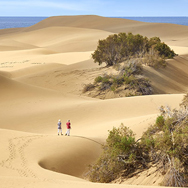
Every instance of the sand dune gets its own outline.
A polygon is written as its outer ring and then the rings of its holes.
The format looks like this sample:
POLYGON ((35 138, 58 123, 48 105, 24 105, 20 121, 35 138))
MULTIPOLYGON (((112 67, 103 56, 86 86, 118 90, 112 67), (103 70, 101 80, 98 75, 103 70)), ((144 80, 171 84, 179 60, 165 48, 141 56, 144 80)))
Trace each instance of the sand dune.
MULTIPOLYGON (((186 44, 181 45, 183 46, 170 46, 170 48, 174 50, 177 54, 181 55, 185 55, 188 54, 188 47, 186 47, 185 48, 186 44), (185 45, 185 46, 184 46, 184 45, 185 45)), ((184 42, 184 41, 183 40, 183 42, 184 42)))
POLYGON ((161 38, 163 40, 168 39, 168 41, 172 41, 177 44, 182 38, 186 39, 185 44, 188 39, 187 36, 188 29, 187 26, 178 25, 174 24, 152 23, 150 23, 135 21, 126 19, 116 18, 109 18, 90 15, 92 16, 67 16, 63 17, 63 18, 59 16, 53 17, 48 18, 35 25, 25 29, 25 31, 28 31, 37 30, 41 28, 45 28, 57 26, 66 27, 80 28, 95 29, 106 31, 114 33, 123 32, 132 32, 135 34, 139 33, 140 34, 150 37, 157 36, 161 38))
POLYGON ((46 28, 42 28, 38 30, 27 32, 23 34, 18 34, 20 35, 16 37, 18 41, 38 46, 39 47, 52 49, 57 52, 62 52, 83 51, 90 51, 94 49, 98 40, 105 37, 112 33, 94 29, 81 28, 65 27, 48 27, 46 28), (27 36, 29 35, 30 37, 27 36), (35 36, 35 41, 34 39, 35 36))
POLYGON ((0 30, 0 104, 0 153, 0 187, 7 188, 34 187, 38 188, 63 187, 129 187, 142 187, 150 185, 158 186, 163 177, 152 173, 155 169, 151 169, 151 175, 146 178, 148 171, 142 173, 138 179, 134 177, 128 180, 125 185, 92 183, 83 179, 87 166, 96 160, 101 152, 101 147, 108 135, 108 131, 122 123, 130 128, 135 132, 138 139, 149 125, 154 122, 161 105, 169 105, 173 108, 178 108, 184 94, 188 89, 188 27, 173 24, 147 23, 123 19, 101 17, 97 16, 65 16, 63 17, 50 17, 31 27, 0 30), (149 37, 158 36, 180 55, 169 61, 167 68, 156 70, 148 67, 144 67, 144 74, 150 79, 156 95, 102 100, 87 97, 82 94, 82 89, 85 84, 92 82, 96 76, 109 72, 113 72, 112 68, 100 67, 91 60, 91 54, 96 48, 98 40, 105 38, 109 35, 117 32, 128 32, 139 33, 149 37), (72 124, 71 137, 57 136, 57 120, 62 119, 64 134, 66 130, 65 122, 70 119, 72 124))
MULTIPOLYGON (((126 19, 121 19, 113 18, 109 19, 109 18, 92 15, 86 15, 88 16, 82 15, 78 16, 63 16, 65 17, 57 16, 51 17, 44 20, 39 23, 25 29, 25 31, 28 31, 37 30, 41 28, 54 27, 60 26, 63 27, 69 27, 86 28, 104 30, 108 30, 112 29, 113 30, 118 28, 127 27, 124 25, 128 24, 127 25, 143 24, 140 22, 126 19)), ((112 32, 114 31, 109 31, 112 32)))
POLYGON ((165 94, 174 93, 185 93, 188 91, 188 87, 187 83, 188 79, 188 56, 186 55, 176 56, 173 60, 169 60, 168 63, 167 67, 164 69, 156 70, 149 67, 145 67, 145 69, 144 74, 148 77, 150 78, 155 93, 162 94, 167 93, 165 94))
POLYGON ((15 40, 7 39, 3 39, 2 41, 1 39, 0 46, 0 50, 3 51, 7 51, 20 50, 31 49, 36 48, 36 47, 30 44, 22 43, 15 40))
MULTIPOLYGON (((64 133, 65 131, 65 124, 66 120, 71 118, 74 128, 73 134, 77 136, 86 136, 93 137, 96 139, 105 140, 108 134, 107 130, 111 129, 115 126, 118 126, 123 123, 133 128, 141 137, 141 132, 136 130, 138 127, 132 125, 142 122, 145 119, 153 120, 159 112, 159 107, 162 105, 167 105, 169 104, 173 107, 178 107, 183 95, 146 96, 129 98, 123 98, 107 100, 99 100, 95 99, 91 100, 83 97, 71 96, 71 94, 62 94, 49 90, 30 86, 28 87, 6 79, 3 82, 9 87, 2 93, 1 104, 4 106, 1 112, 0 123, 2 128, 37 133, 54 134, 56 131, 56 122, 61 116, 64 121, 64 133), (9 101, 4 102, 5 96, 9 101), (136 117, 139 121, 134 121, 136 117), (127 121, 130 122, 128 125, 127 121)), ((149 126, 149 123, 144 126, 149 126)))

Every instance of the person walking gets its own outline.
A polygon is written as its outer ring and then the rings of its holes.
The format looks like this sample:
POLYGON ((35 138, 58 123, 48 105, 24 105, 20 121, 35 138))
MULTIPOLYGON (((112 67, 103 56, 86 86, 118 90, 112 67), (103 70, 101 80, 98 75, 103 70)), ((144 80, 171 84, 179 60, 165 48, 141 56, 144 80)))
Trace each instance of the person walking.
POLYGON ((58 136, 60 132, 62 136, 63 135, 62 132, 61 124, 61 120, 59 119, 57 124, 58 126, 58 136))
POLYGON ((70 132, 71 126, 70 120, 68 120, 67 124, 66 122, 67 130, 65 136, 67 135, 70 136, 70 132))

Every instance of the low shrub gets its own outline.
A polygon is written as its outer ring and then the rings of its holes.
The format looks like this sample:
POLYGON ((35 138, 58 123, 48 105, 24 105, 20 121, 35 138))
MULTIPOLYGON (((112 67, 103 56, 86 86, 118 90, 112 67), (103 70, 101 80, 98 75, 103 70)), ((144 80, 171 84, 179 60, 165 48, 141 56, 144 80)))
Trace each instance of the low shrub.
MULTIPOLYGON (((135 134, 127 127, 122 124, 119 128, 113 128, 109 133, 108 137, 104 146, 103 147, 103 152, 101 156, 94 165, 90 166, 89 173, 88 173, 90 181, 96 182, 107 183, 123 175, 123 177, 128 177, 136 171, 138 174, 138 169, 143 169, 147 168, 152 164, 156 167, 156 171, 160 172, 164 177, 163 182, 162 180, 161 185, 165 186, 176 187, 184 187, 188 186, 188 124, 188 109, 183 107, 178 110, 175 109, 171 110, 168 106, 166 107, 162 106, 160 109, 161 114, 157 117, 154 125, 152 125, 145 131, 140 139, 136 141, 135 138, 135 134)), ((186 95, 183 101, 186 100, 188 95, 186 95)))
POLYGON ((101 91, 105 91, 110 89, 112 84, 109 80, 106 80, 104 83, 103 81, 99 87, 100 92, 101 91))
POLYGON ((156 122, 156 126, 160 129, 164 126, 165 120, 163 116, 161 115, 157 117, 156 122))
POLYGON ((186 110, 188 107, 188 94, 186 94, 183 99, 181 104, 179 105, 185 108, 186 110))
POLYGON ((95 78, 94 84, 90 84, 85 86, 85 87, 82 92, 85 92, 96 89, 100 92, 109 91, 113 91, 114 93, 118 90, 119 93, 119 89, 122 90, 130 90, 128 95, 126 91, 124 95, 125 96, 145 95, 153 94, 152 89, 150 83, 150 81, 142 76, 141 76, 143 68, 141 62, 140 64, 140 60, 128 60, 121 68, 118 75, 110 75, 104 74, 103 76, 99 76, 95 78), (124 89, 123 88, 122 86, 125 86, 124 89))
POLYGON ((90 83, 89 84, 85 84, 83 88, 82 92, 85 93, 89 91, 90 91, 95 88, 95 85, 90 83))
POLYGON ((158 51, 157 51, 153 48, 152 48, 148 51, 150 52, 145 53, 142 59, 143 64, 147 65, 148 66, 154 67, 155 68, 166 67, 166 63, 165 58, 164 58, 160 56, 158 51))
POLYGON ((103 80, 102 76, 99 76, 95 78, 95 83, 103 82, 101 81, 103 80))
POLYGON ((138 145, 138 143, 136 142, 134 133, 127 127, 122 124, 119 128, 115 128, 115 127, 110 131, 109 132, 108 138, 106 139, 106 143, 103 147, 103 152, 101 156, 94 165, 90 166, 90 170, 89 170, 88 174, 90 181, 95 182, 107 183, 110 182, 119 176, 122 171, 127 175, 134 171, 141 166, 143 168, 144 161, 142 159, 142 153, 137 151, 138 145))
POLYGON ((172 59, 176 54, 175 53, 173 50, 171 50, 169 46, 163 42, 161 43, 162 42, 158 42, 155 47, 155 51, 156 49, 158 51, 160 56, 164 58, 172 59))

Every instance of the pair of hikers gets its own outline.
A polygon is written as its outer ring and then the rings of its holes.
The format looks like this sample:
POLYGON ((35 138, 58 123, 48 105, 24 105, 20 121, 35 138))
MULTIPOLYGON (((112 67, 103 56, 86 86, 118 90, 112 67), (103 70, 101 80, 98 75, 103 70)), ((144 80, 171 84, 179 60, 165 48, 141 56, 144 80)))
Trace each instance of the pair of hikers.
MULTIPOLYGON (((67 130, 65 134, 66 137, 66 135, 70 136, 70 132, 71 126, 70 120, 68 120, 66 124, 67 128, 67 130)), ((58 136, 61 132, 61 135, 63 135, 62 132, 61 121, 60 118, 57 124, 58 126, 58 136)))

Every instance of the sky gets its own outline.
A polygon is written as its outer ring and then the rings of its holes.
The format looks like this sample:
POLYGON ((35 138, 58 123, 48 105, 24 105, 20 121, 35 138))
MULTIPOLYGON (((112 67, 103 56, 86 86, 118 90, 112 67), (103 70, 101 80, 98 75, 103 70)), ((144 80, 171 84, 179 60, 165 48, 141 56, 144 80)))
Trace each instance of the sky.
POLYGON ((153 16, 157 17, 162 16, 188 16, 188 0, 0 0, 0 16, 46 16, 44 17, 67 15, 96 15, 108 17, 124 17, 153 16))

